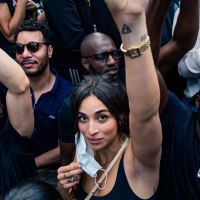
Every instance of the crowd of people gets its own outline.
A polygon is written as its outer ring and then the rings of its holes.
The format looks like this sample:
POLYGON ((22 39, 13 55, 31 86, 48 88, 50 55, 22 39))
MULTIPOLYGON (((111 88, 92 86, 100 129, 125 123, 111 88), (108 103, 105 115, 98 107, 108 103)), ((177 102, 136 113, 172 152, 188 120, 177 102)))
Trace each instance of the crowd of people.
POLYGON ((153 200, 196 200, 200 199, 200 85, 199 12, 200 8, 198 0, 80 0, 61 0, 57 2, 53 0, 0 0, 0 164, 0 200, 24 200, 28 199, 55 200, 67 200, 78 199, 109 200, 113 199, 138 200, 146 199, 153 200))

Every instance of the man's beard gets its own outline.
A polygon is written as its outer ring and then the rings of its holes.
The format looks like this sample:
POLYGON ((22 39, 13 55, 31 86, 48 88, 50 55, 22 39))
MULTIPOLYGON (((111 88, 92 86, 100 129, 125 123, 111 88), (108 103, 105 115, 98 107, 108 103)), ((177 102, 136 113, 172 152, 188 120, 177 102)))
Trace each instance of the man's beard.
POLYGON ((26 74, 27 76, 32 78, 37 77, 43 74, 46 69, 48 66, 48 62, 45 62, 47 63, 43 63, 45 64, 41 66, 38 70, 39 71, 33 72, 26 72, 26 74))
POLYGON ((112 81, 117 81, 119 77, 118 76, 119 72, 119 68, 118 65, 116 65, 112 67, 109 67, 105 69, 104 70, 101 74, 102 75, 106 78, 111 80, 112 81))
POLYGON ((94 71, 96 70, 90 65, 90 69, 89 74, 94 75, 98 75, 106 77, 109 79, 117 81, 119 77, 118 78, 119 70, 119 64, 116 64, 112 66, 108 66, 105 68, 103 68, 105 69, 101 72, 94 71))

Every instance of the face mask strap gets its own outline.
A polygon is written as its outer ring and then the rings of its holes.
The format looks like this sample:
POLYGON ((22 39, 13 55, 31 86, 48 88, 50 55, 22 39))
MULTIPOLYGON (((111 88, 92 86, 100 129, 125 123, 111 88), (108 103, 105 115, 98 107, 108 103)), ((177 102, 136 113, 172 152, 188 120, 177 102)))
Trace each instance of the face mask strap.
MULTIPOLYGON (((95 184, 99 190, 104 190, 107 184, 107 178, 108 174, 106 172, 105 182, 103 187, 98 186, 102 183, 98 183, 96 179, 97 178, 97 174, 95 177, 95 184)), ((101 169, 100 170, 104 172, 107 170, 101 169)))

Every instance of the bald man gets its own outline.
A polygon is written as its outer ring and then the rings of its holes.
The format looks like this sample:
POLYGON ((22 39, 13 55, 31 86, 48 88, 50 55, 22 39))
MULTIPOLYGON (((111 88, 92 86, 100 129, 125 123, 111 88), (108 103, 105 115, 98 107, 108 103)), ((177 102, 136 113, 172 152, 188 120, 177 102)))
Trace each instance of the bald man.
POLYGON ((88 73, 98 73, 100 74, 109 68, 114 68, 118 69, 119 65, 119 58, 121 57, 121 53, 120 50, 116 49, 116 47, 112 39, 108 36, 102 33, 97 32, 93 33, 92 33, 87 36, 86 37, 81 44, 81 62, 83 66, 88 73))

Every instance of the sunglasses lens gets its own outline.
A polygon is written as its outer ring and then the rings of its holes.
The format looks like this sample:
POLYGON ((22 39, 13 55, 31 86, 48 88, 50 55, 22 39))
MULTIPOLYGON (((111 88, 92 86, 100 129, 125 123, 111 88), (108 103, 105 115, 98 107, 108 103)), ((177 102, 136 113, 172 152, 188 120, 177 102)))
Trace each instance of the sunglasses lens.
POLYGON ((104 52, 93 54, 89 56, 85 57, 88 58, 86 57, 91 57, 95 59, 96 61, 103 62, 107 60, 110 54, 113 58, 113 59, 117 60, 118 59, 121 57, 121 51, 117 49, 115 50, 114 50, 110 52, 104 52))
POLYGON ((27 49, 31 52, 37 52, 39 48, 39 46, 40 44, 36 42, 30 42, 26 45, 27 47, 27 49))
POLYGON ((94 56, 95 60, 99 61, 103 61, 107 58, 107 54, 105 51, 104 53, 94 54, 94 56))
POLYGON ((119 50, 115 50, 111 52, 112 57, 115 59, 119 59, 121 56, 121 51, 119 50))
POLYGON ((39 49, 40 44, 44 44, 42 43, 34 42, 30 42, 27 44, 16 44, 14 49, 16 54, 22 54, 24 51, 25 46, 27 47, 28 51, 32 52, 33 53, 38 51, 39 49))
POLYGON ((16 44, 14 49, 15 53, 19 54, 23 53, 24 49, 24 45, 22 44, 16 44))

